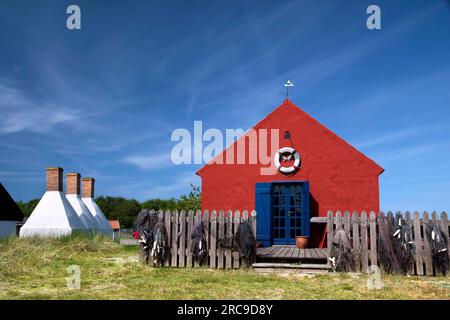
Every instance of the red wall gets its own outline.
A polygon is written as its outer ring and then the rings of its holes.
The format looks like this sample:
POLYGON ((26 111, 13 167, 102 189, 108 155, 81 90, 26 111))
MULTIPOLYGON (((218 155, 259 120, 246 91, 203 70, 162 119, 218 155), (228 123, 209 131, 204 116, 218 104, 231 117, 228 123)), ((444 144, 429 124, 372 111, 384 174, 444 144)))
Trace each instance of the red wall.
MULTIPOLYGON (((292 176, 286 176, 278 172, 274 175, 265 176, 260 174, 261 164, 213 164, 205 166, 197 172, 202 177, 202 209, 247 210, 254 210, 255 200, 255 182, 308 180, 310 184, 310 194, 311 216, 325 216, 328 211, 379 211, 379 198, 378 177, 384 170, 379 166, 286 99, 283 104, 254 127, 257 130, 261 128, 272 129, 278 128, 280 133, 280 147, 293 146, 301 155, 301 169, 292 176), (290 131, 292 144, 283 138, 286 130, 290 131)), ((311 233, 322 233, 324 231, 312 228, 311 233)))

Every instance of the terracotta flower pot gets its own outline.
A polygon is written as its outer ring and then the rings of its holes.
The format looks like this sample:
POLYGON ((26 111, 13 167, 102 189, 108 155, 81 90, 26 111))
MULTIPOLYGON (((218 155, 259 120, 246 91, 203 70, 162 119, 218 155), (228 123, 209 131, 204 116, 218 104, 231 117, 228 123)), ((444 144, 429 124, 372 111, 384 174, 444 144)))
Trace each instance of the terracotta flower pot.
POLYGON ((296 247, 300 249, 303 249, 308 247, 309 237, 303 236, 297 236, 296 239, 296 247))

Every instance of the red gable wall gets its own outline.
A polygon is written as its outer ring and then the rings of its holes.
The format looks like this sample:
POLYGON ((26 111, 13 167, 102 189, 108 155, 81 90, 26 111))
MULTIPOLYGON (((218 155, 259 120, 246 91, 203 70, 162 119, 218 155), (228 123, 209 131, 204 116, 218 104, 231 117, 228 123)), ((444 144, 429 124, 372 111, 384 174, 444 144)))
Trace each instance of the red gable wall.
MULTIPOLYGON (((336 135, 288 100, 287 100, 253 128, 279 129, 280 137, 280 147, 291 146, 289 140, 284 140, 284 132, 290 130, 292 145, 301 155, 301 169, 292 176, 285 176, 279 172, 275 175, 264 176, 260 174, 260 164, 207 164, 197 172, 202 177, 202 209, 247 210, 253 210, 255 205, 255 182, 262 182, 306 180, 310 181, 310 193, 311 217, 318 216, 326 216, 327 211, 364 211, 379 211, 379 199, 378 176, 383 172, 382 168, 336 135)), ((236 143, 228 148, 235 147, 236 143)))

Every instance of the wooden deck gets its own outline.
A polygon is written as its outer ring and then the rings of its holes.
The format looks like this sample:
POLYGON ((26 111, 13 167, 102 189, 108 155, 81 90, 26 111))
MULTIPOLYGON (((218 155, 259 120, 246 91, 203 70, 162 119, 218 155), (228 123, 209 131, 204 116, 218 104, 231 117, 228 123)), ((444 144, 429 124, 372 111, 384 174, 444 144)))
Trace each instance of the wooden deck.
POLYGON ((257 260, 270 260, 274 259, 285 260, 327 260, 327 249, 314 248, 300 249, 295 246, 272 246, 270 247, 257 248, 257 260))

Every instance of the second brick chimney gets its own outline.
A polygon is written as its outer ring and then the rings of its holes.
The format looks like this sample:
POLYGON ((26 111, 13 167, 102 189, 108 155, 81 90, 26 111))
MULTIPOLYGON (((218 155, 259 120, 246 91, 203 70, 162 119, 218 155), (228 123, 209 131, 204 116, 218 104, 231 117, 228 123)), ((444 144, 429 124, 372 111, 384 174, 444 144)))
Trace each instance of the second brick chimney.
POLYGON ((80 194, 80 174, 78 173, 70 173, 66 174, 66 194, 80 194))
POLYGON ((82 178, 82 197, 85 198, 93 198, 94 196, 94 187, 95 179, 93 178, 82 178))
POLYGON ((46 191, 57 191, 62 192, 63 190, 63 169, 60 167, 48 167, 46 170, 46 191))

